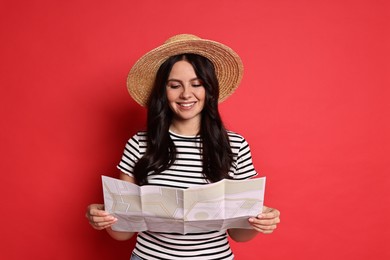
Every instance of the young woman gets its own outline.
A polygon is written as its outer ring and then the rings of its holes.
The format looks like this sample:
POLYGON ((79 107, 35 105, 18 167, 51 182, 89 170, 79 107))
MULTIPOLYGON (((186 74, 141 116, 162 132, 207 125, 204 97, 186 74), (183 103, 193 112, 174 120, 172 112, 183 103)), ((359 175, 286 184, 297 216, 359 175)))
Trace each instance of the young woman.
MULTIPOLYGON (((171 38, 163 45, 144 55, 133 67, 128 76, 128 89, 133 98, 148 109, 147 120, 147 130, 136 134, 128 142, 118 167, 120 171, 120 179, 141 185, 159 185, 178 188, 186 188, 218 181, 225 178, 241 180, 257 175, 253 165, 249 146, 245 139, 240 135, 225 129, 218 110, 218 103, 227 98, 237 87, 242 77, 242 64, 238 55, 228 47, 220 43, 201 39, 193 35, 178 35, 171 38)), ((247 219, 254 229, 211 230, 207 232, 183 235, 172 233, 141 232, 137 234, 137 241, 131 259, 233 259, 234 257, 228 242, 228 236, 237 241, 247 241, 253 238, 259 233, 272 233, 279 221, 280 211, 265 206, 260 215, 247 219)), ((135 233, 114 231, 110 228, 117 220, 104 211, 104 206, 99 203, 88 206, 86 215, 91 225, 98 230, 105 229, 116 240, 129 240, 135 233)))

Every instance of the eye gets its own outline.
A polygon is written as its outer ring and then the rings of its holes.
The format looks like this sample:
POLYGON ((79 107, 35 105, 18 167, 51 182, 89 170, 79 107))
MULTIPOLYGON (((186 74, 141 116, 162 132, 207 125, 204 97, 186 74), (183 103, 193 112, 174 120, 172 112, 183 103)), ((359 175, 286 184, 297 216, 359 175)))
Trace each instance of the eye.
POLYGON ((181 85, 179 84, 173 84, 171 83, 166 86, 173 89, 177 89, 181 87, 181 85))
POLYGON ((199 81, 196 81, 192 82, 191 86, 192 84, 192 87, 202 87, 203 86, 203 82, 199 81))

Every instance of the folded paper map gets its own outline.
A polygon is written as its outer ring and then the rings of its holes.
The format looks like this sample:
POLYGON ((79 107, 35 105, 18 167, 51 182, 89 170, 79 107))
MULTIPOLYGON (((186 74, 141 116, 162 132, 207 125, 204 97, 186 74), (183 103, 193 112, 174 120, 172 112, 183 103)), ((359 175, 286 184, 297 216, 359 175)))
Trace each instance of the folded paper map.
POLYGON ((105 210, 117 218, 119 220, 111 227, 117 231, 127 231, 136 232, 145 231, 178 233, 182 234, 202 232, 216 230, 225 230, 231 228, 242 228, 251 229, 248 218, 255 216, 262 212, 265 184, 265 177, 246 180, 229 180, 225 179, 215 183, 203 185, 182 189, 150 185, 140 186, 118 179, 102 176, 105 210))

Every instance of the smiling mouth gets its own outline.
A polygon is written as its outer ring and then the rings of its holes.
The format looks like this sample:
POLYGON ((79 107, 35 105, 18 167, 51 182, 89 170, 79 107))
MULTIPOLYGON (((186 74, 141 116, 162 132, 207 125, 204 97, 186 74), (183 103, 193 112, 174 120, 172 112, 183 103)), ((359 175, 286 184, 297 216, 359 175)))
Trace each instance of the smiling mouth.
POLYGON ((193 102, 189 103, 178 103, 178 105, 182 108, 188 109, 192 107, 193 107, 196 102, 193 102))

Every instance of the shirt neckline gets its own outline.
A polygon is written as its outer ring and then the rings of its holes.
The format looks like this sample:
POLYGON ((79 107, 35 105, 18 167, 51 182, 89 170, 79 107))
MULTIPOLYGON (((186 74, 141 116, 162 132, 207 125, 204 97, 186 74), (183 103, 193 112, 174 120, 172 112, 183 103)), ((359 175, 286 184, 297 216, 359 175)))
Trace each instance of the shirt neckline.
POLYGON ((169 130, 169 133, 174 136, 182 138, 193 139, 199 138, 200 137, 199 133, 198 135, 186 135, 178 134, 174 132, 171 130, 169 130))

